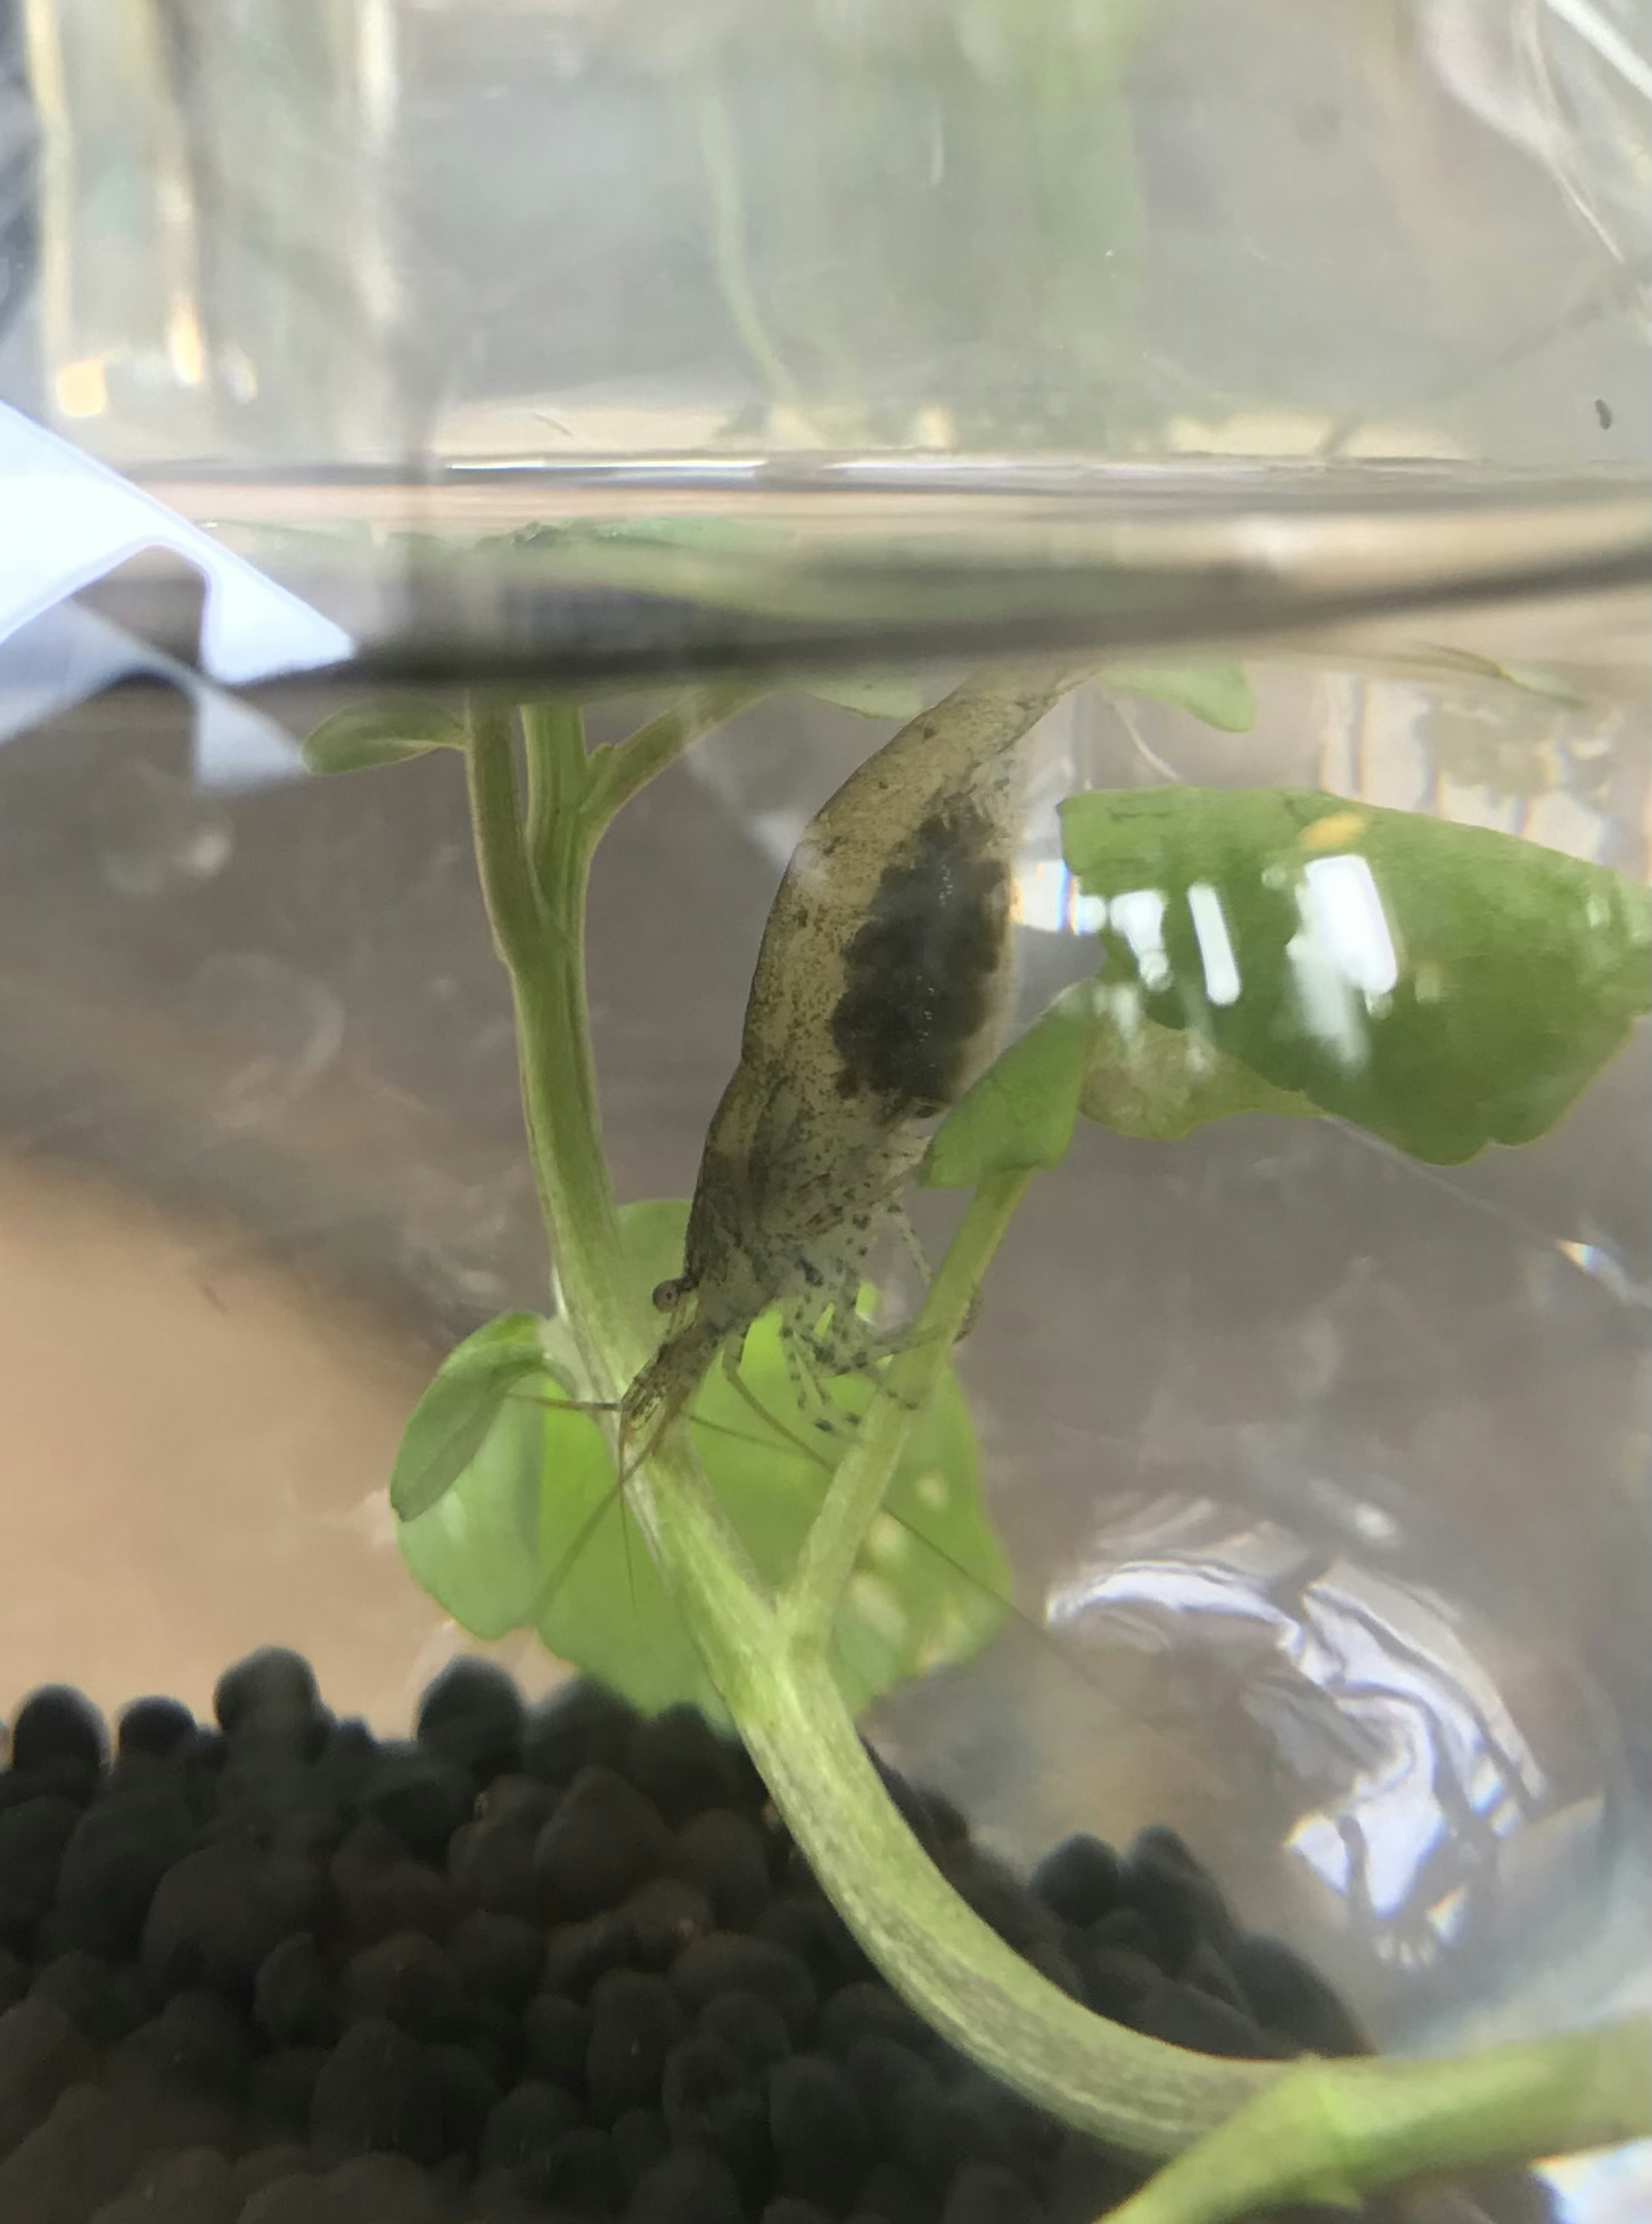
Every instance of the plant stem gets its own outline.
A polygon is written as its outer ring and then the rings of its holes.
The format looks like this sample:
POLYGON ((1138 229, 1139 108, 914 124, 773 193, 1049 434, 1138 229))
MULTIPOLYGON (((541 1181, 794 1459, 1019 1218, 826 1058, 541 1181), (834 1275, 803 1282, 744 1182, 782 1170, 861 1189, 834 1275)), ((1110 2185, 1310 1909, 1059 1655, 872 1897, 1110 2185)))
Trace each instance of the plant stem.
POLYGON ((908 1341, 886 1368, 879 1395, 868 1407, 810 1527, 779 1606, 785 1641, 793 1652, 825 1652, 836 1611, 871 1524, 880 1509, 913 1422, 950 1365, 953 1350, 988 1264, 1031 1178, 1031 1171, 991 1176, 980 1185, 930 1287, 908 1341))
POLYGON ((1307 2065, 1250 2103, 1113 2213, 1112 2224, 1217 2224, 1287 2202, 1356 2205, 1361 2196, 1396 2179, 1524 2160, 1643 2137, 1652 2126, 1652 2025, 1639 2020, 1447 2061, 1364 2060, 1307 2065))
POLYGON ((602 1149, 585 993, 584 925, 590 850, 571 807, 552 817, 550 797, 569 797, 569 729, 535 711, 525 720, 539 812, 539 854, 530 867, 515 778, 509 713, 477 702, 470 705, 467 770, 474 838, 484 900, 513 990, 526 1130, 544 1218, 558 1260, 607 1259, 609 1271, 586 1279, 571 1311, 572 1327, 596 1396, 615 1394, 615 1362, 643 1348, 640 1315, 616 1266, 621 1255, 618 1217, 602 1149))
MULTIPOLYGON (((898 1452, 1020 1192, 1020 1175, 983 1183, 919 1317, 926 1330, 896 1362, 862 1424, 867 1445, 842 1463, 823 1519, 782 1601, 772 1598, 708 1489, 684 1430, 672 1432, 633 1483, 637 1513, 717 1687, 816 1876, 891 1983, 939 2031, 1023 2094, 1064 2120, 1139 2156, 1168 2157, 1214 2133, 1134 2200, 1127 2224, 1213 2224, 1262 2198, 1334 2197, 1412 2173, 1639 2135, 1646 2125, 1647 2035, 1640 2025, 1447 2063, 1317 2063, 1302 2069, 1195 2056, 1104 2022, 1044 1980, 956 1897, 898 1816, 837 1692, 823 1636, 898 1452)), ((612 1394, 651 1355, 651 1326, 627 1278, 601 1138, 583 982, 584 893, 601 815, 585 807, 545 819, 531 867, 514 779, 509 719, 473 706, 467 755, 477 855, 489 912, 514 985, 528 1141, 574 1333, 597 1394, 612 1394)), ((529 754, 554 790, 571 759, 571 728, 528 723, 529 754)))
MULTIPOLYGON (((1143 2154, 1169 2154, 1226 2115, 1277 2069, 1195 2057, 1104 2022, 1068 1999, 1017 1955, 953 1893, 900 1820, 844 1708, 823 1649, 785 1632, 775 1603, 707 1488, 684 1431, 671 1434, 630 1484, 632 1504, 716 1684, 818 1878, 895 1986, 932 2022, 1044 2107, 1143 2154)), ((652 1354, 650 1325, 626 1275, 615 1202, 602 1150, 583 989, 583 902, 594 834, 585 814, 573 814, 538 890, 538 931, 502 944, 512 971, 527 1133, 571 1324, 596 1396, 612 1396, 652 1354)), ((514 889, 524 849, 509 768, 508 727, 473 726, 471 788, 484 889, 514 889)), ((955 1328, 1020 1187, 1014 1177, 970 1215, 936 1277, 936 1314, 955 1328)), ((897 1361, 908 1404, 881 1393, 863 1423, 892 1457, 912 1425, 915 1387, 947 1362, 951 1337, 936 1335, 897 1361)), ((836 1560, 877 1508, 867 1464, 834 1521, 835 1553, 823 1557, 815 1588, 834 1603, 836 1560)))
POLYGON ((585 805, 593 845, 621 806, 703 736, 771 692, 766 684, 728 682, 686 692, 666 711, 619 744, 602 751, 592 761, 585 805))
MULTIPOLYGON (((1101 2019, 1047 1981, 968 1907, 925 1854, 900 1818, 842 1703, 828 1658, 819 1651, 775 1644, 773 1616, 767 1617, 771 1649, 758 1652, 734 1712, 740 1731, 814 1873, 872 1960, 924 2019, 974 2061, 1051 2114, 1136 2154, 1155 2158, 1178 2152, 1281 2075, 1281 2064, 1233 2062, 1188 2053, 1101 2019)), ((708 1647, 708 1663, 717 1674, 720 1660, 708 1647)))
POLYGON ((590 787, 582 712, 577 704, 552 701, 525 705, 520 712, 527 774, 526 850, 529 869, 538 889, 552 884, 558 864, 558 844, 566 838, 567 821, 590 787))
POLYGON ((478 698, 467 704, 468 745, 465 753, 466 776, 479 878, 496 947, 513 979, 530 964, 539 932, 539 907, 522 842, 513 750, 513 718, 508 708, 478 698))

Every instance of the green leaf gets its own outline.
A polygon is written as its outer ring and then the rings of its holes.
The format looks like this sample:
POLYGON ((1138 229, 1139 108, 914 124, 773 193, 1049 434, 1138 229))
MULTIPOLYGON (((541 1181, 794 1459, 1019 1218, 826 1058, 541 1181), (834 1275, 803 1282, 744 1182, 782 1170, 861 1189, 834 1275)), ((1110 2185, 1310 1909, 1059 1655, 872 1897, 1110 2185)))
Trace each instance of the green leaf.
POLYGON ((931 698, 918 675, 898 671, 881 672, 875 669, 847 669, 841 673, 798 674, 787 683, 800 692, 871 719, 906 723, 917 716, 931 698))
POLYGON ((977 1078, 950 1112, 931 1140, 921 1176, 932 1187, 974 1187, 991 1173, 1055 1166, 1066 1153, 1077 1116, 1095 1024, 1093 987, 1086 982, 1065 992, 977 1078))
POLYGON ((626 1501, 619 1490, 608 1441, 592 1419, 567 1412, 548 1412, 543 1417, 539 1497, 539 1535, 533 1610, 523 1617, 550 1651, 605 1684, 645 1712, 658 1712, 681 1701, 696 1704, 715 1722, 725 1719, 725 1711, 626 1501))
MULTIPOLYGON (((533 1373, 511 1380, 468 1463, 429 1508, 400 1527, 401 1548, 416 1577, 466 1629, 489 1638, 526 1622, 557 1652, 650 1712, 687 1700, 719 1716, 722 1710, 616 1482, 607 1437, 590 1415, 534 1402, 533 1373)), ((914 1429, 836 1625, 834 1660, 847 1703, 856 1709, 902 1678, 968 1657, 989 1639, 1006 1613, 1009 1570, 980 1503, 978 1460, 971 1422, 956 1380, 949 1374, 914 1429)), ((796 1403, 777 1319, 766 1317, 749 1334, 741 1377, 779 1429, 768 1425, 716 1369, 693 1404, 691 1426, 710 1486, 759 1570, 776 1583, 787 1576, 848 1437, 823 1434, 796 1403)), ((687 1204, 671 1200, 630 1207, 621 1216, 627 1255, 640 1282, 651 1285, 679 1267, 687 1204)), ((517 1316, 511 1333, 499 1322, 498 1356, 531 1349, 540 1371, 557 1348, 557 1324, 517 1316)), ((865 1407, 873 1387, 857 1378, 832 1384, 833 1402, 850 1417, 865 1407)), ((474 1338, 449 1361, 424 1404, 477 1340, 474 1338)))
POLYGON ((1494 1141, 1521 1142, 1547 1130, 1620 1045, 1635 1017, 1649 1008, 1647 896, 1608 872, 1501 836, 1289 791, 1165 790, 1076 797, 1062 808, 1068 859, 1088 891, 1115 905, 1104 935, 1113 975, 1068 990, 967 1090, 933 1137, 922 1176, 931 1186, 973 1187, 990 1173, 1055 1165, 1068 1147, 1077 1114, 1138 1139, 1173 1141, 1207 1121, 1245 1113, 1345 1116, 1422 1157, 1453 1164, 1494 1141), (1387 950, 1396 977, 1385 990, 1359 971, 1387 950))
MULTIPOLYGON (((594 1423, 577 1414, 549 1412, 533 1395, 533 1377, 519 1377, 495 1406, 476 1447, 446 1490, 422 1512, 398 1524, 397 1538, 404 1560, 417 1581, 460 1626, 482 1640, 495 1640, 534 1619, 545 1585, 541 1561, 541 1511, 547 1450, 545 1425, 552 1420, 588 1431, 601 1450, 601 1437, 594 1423)), ((552 1378, 546 1384, 547 1395, 563 1394, 552 1378)))
POLYGON ((1198 1126, 1239 1114, 1264 1112, 1294 1117, 1320 1117, 1318 1108, 1301 1095, 1275 1088, 1234 1058, 1226 1056, 1196 1031, 1172 1029, 1144 1016, 1135 992, 1103 989, 1098 998, 1078 1105, 1085 1117, 1126 1135, 1157 1141, 1179 1140, 1198 1126))
POLYGON ((483 1442, 452 1488, 429 1511, 397 1526, 397 1541, 405 1562, 415 1579, 461 1627, 483 1640, 494 1640, 533 1621, 544 1581, 540 1564, 540 1478, 544 1453, 543 1412, 530 1399, 522 1397, 505 1400, 483 1442))
POLYGON ((301 743, 305 763, 312 773, 325 774, 349 772, 407 761, 441 747, 464 748, 466 736, 463 724, 447 711, 430 702, 416 698, 396 702, 369 701, 344 707, 320 723, 301 743))
POLYGON ((1434 1163, 1460 1163, 1491 1142, 1523 1144, 1548 1130, 1620 1047, 1649 1002, 1647 893, 1608 871, 1502 834, 1299 791, 1168 788, 1075 796, 1062 807, 1065 858, 1086 890, 1110 906, 1103 936, 1116 982, 1136 995, 1111 1007, 1117 1024, 1127 1025, 1126 1004, 1162 1026, 1190 1032, 1269 1085, 1345 1118, 1434 1163))
POLYGON ((435 1506, 474 1460, 498 1417, 507 1395, 526 1376, 546 1371, 539 1317, 511 1312, 488 1323, 450 1353, 421 1399, 405 1431, 391 1474, 390 1495, 393 1510, 402 1521, 415 1520, 435 1506))
POLYGON ((1251 1111, 1317 1117, 1319 1109, 1302 1096, 1275 1088, 1196 1033, 1170 1028, 1145 1017, 1137 991, 1094 982, 1066 990, 978 1079, 936 1130, 921 1177, 931 1187, 974 1187, 992 1173, 1054 1166, 1066 1153, 1079 1114, 1122 1134, 1152 1140, 1176 1140, 1209 1121, 1251 1111))
POLYGON ((1094 677, 1101 686, 1161 700, 1183 709, 1211 727, 1225 731, 1246 732, 1253 728, 1256 714, 1254 697, 1244 667, 1237 662, 1202 662, 1161 666, 1126 660, 1100 667, 1094 677))

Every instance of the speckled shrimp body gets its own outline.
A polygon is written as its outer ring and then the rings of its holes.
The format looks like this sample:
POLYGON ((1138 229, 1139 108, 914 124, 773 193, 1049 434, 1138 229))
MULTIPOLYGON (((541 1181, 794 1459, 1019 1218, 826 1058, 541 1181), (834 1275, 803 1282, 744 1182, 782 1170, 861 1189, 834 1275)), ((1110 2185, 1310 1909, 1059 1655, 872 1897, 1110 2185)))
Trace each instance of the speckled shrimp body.
POLYGON ((623 1437, 642 1452, 682 1408, 719 1355, 732 1365, 754 1319, 779 1305, 790 1344, 833 1370, 863 1360, 867 1334, 854 1309, 864 1264, 924 1145, 928 1123, 949 1108, 995 1049, 1007 989, 1011 862, 1018 791, 1014 747, 1081 674, 983 676, 911 722, 836 791, 806 829, 779 888, 764 932, 744 1022, 740 1059, 710 1126, 691 1203, 682 1276, 654 1292, 672 1322, 653 1360, 634 1380, 622 1402, 623 1437))

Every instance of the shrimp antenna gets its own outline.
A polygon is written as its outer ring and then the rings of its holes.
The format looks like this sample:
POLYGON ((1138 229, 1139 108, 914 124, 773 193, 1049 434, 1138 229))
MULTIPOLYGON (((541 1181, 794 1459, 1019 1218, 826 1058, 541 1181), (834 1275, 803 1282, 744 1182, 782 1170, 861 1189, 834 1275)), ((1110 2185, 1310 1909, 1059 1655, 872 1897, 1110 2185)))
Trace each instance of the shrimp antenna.
MULTIPOLYGON (((731 1347, 724 1353, 723 1374, 740 1399, 775 1434, 810 1462, 829 1471, 831 1464, 800 1433, 787 1425, 763 1403, 740 1373, 738 1356, 731 1347)), ((741 1436, 743 1441, 756 1442, 726 1426, 696 1417, 694 1425, 718 1430, 726 1434, 741 1436)))

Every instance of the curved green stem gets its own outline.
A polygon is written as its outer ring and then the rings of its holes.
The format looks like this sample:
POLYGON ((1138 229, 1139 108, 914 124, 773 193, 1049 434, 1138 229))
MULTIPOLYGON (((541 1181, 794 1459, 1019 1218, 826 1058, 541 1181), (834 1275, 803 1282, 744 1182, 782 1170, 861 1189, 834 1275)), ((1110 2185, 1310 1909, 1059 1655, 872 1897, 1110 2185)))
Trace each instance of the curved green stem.
POLYGON ((966 2055, 1056 2118, 1138 2155, 1157 2158, 1180 2151, 1281 2076, 1281 2066, 1194 2055, 1105 2021, 1050 1984, 969 1909, 924 1854, 898 1813, 842 1704, 828 1659, 814 1643, 774 1642, 773 1616, 766 1618, 770 1646, 749 1664, 739 1703, 730 1703, 741 1733, 817 1880, 892 1987, 966 2055))
MULTIPOLYGON (((630 1482, 633 1505, 717 1686, 816 1874, 892 1981, 930 2019, 1040 2105, 1138 2152, 1169 2154, 1226 2115, 1277 2069, 1197 2057, 1108 2024, 1080 2008, 1010 1950, 953 1892, 900 1821, 842 1702, 823 1649, 807 1627, 790 1630, 708 1488, 684 1432, 676 1431, 630 1482)), ((652 1328, 625 1273, 616 1209, 603 1155, 586 1021, 582 921, 594 833, 583 814, 571 814, 538 894, 538 923, 500 938, 513 978, 527 1134, 571 1326, 596 1394, 611 1397, 652 1354, 652 1328)), ((509 758, 509 727, 481 712, 473 717, 471 784, 478 856, 491 913, 500 903, 519 922, 524 841, 509 758)), ((1014 1178, 976 1206, 940 1271, 929 1313, 955 1331, 1021 1186, 1014 1178)), ((849 1561, 883 1491, 869 1456, 853 1469, 813 1576, 791 1595, 830 1621, 844 1553, 849 1561)), ((868 1412, 872 1445, 897 1456, 924 1381, 946 1365, 950 1334, 915 1339, 895 1380, 868 1412)))
POLYGON ((625 740, 594 757, 583 805, 592 847, 622 806, 703 736, 771 692, 765 683, 727 682, 685 692, 678 702, 625 740))
POLYGON ((1504 2046, 1453 2061, 1362 2060, 1306 2065, 1253 2101, 1112 2213, 1111 2224, 1220 2224, 1285 2202, 1356 2206, 1363 2195, 1394 2181, 1441 2171, 1539 2160, 1550 2154, 1619 2143, 1652 2132, 1652 2024, 1639 2019, 1539 2042, 1504 2046))

